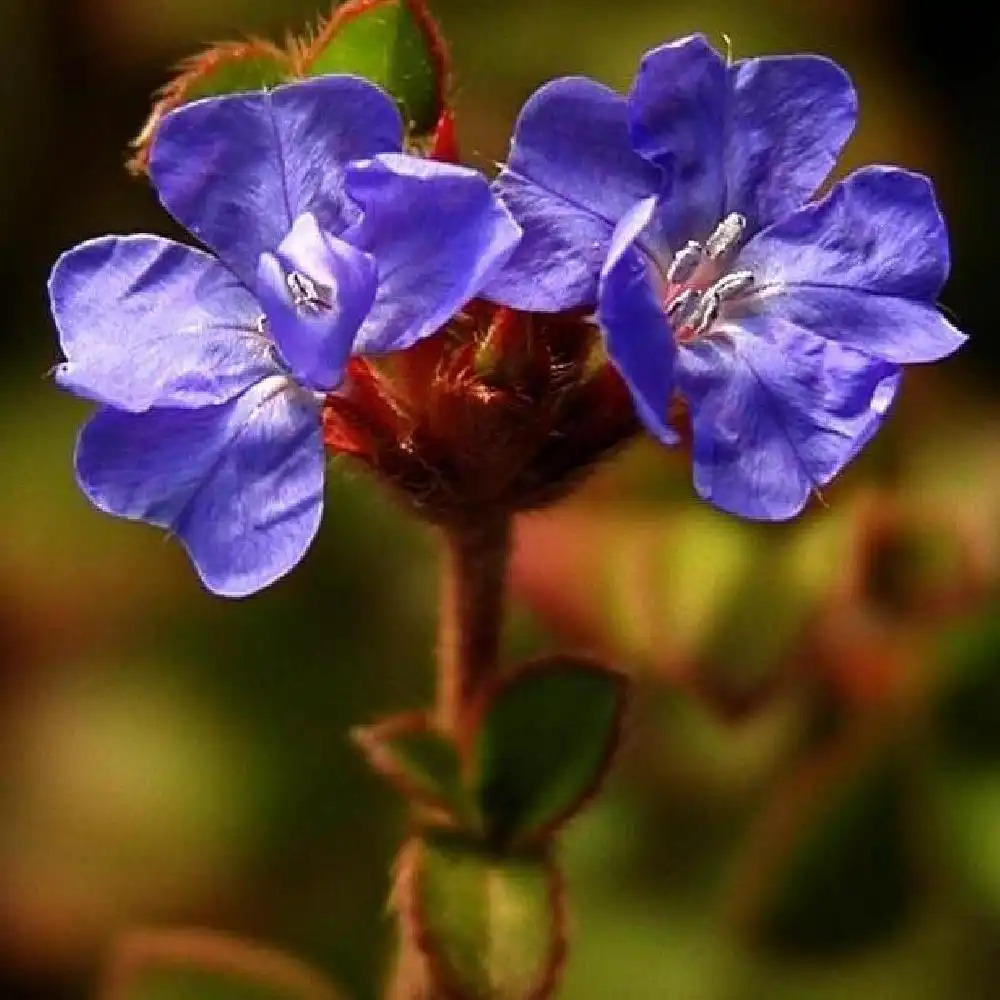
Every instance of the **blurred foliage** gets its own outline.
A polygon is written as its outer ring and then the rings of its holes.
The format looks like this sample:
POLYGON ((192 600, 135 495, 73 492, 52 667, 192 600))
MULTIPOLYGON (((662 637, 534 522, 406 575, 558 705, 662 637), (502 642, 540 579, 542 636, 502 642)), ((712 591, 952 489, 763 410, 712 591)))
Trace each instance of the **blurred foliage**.
POLYGON ((119 940, 103 984, 101 1000, 343 1000, 336 988, 313 969, 295 959, 266 947, 205 930, 131 932, 119 940))
MULTIPOLYGON (((958 1, 942 12, 899 0, 733 0, 475 4, 435 0, 453 47, 460 134, 467 159, 487 170, 502 156, 521 101, 546 77, 585 72, 624 87, 645 48, 689 29, 732 37, 735 55, 801 49, 821 51, 846 64, 861 89, 862 120, 842 169, 877 159, 933 173, 953 235, 955 272, 944 302, 974 338, 962 357, 931 373, 913 372, 887 430, 855 469, 797 524, 766 529, 736 523, 694 502, 685 458, 642 445, 609 466, 573 504, 522 524, 514 580, 520 600, 509 645, 520 656, 568 645, 593 650, 640 679, 622 760, 601 803, 567 834, 573 948, 562 996, 632 1000, 935 1000, 995 997, 1000 989, 1000 419, 993 403, 1000 345, 992 336, 997 80, 967 39, 991 38, 988 8, 958 1)), ((140 230, 177 233, 146 186, 123 173, 125 150, 171 66, 215 39, 272 36, 316 18, 315 0, 5 0, 0 25, 0 239, 5 311, 0 347, 0 995, 6 1000, 91 998, 111 942, 129 925, 203 925, 268 942, 302 958, 359 998, 376 997, 392 941, 384 900, 405 817, 346 737, 351 727, 428 702, 434 627, 432 539, 343 464, 332 469, 324 531, 302 568, 254 600, 228 604, 203 594, 178 547, 151 530, 110 520, 91 510, 72 482, 72 441, 88 407, 58 394, 44 374, 58 358, 43 289, 54 256, 89 235, 140 230)))

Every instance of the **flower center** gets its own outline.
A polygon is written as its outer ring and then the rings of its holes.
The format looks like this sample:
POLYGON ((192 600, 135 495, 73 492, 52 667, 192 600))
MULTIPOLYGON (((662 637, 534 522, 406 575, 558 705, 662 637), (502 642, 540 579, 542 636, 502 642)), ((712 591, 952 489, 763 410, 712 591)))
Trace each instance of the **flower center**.
MULTIPOLYGON (((298 271, 290 271, 285 276, 285 282, 292 304, 299 312, 314 316, 330 311, 333 307, 334 289, 316 281, 298 271)), ((265 314, 260 314, 255 324, 256 332, 270 341, 270 326, 268 318, 265 314)))
POLYGON ((746 218, 738 213, 730 213, 719 224, 703 244, 691 240, 676 253, 666 272, 663 294, 663 304, 673 324, 678 342, 687 343, 707 335, 724 310, 725 305, 744 296, 754 286, 754 277, 751 271, 728 271, 728 265, 740 243, 746 228, 746 218))
POLYGON ((286 284, 293 304, 299 311, 314 314, 331 311, 333 304, 333 289, 317 282, 298 271, 291 271, 286 276, 286 284))

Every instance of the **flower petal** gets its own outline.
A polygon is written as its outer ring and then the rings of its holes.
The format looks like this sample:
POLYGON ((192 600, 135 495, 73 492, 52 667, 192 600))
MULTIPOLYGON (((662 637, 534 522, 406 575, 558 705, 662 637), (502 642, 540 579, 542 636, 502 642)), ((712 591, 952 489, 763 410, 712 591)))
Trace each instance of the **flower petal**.
POLYGON ((104 512, 161 526, 180 536, 204 584, 215 593, 232 597, 246 596, 276 581, 300 561, 317 531, 321 517, 324 460, 318 411, 305 396, 291 390, 287 380, 274 376, 226 405, 195 410, 158 409, 134 415, 111 409, 101 410, 81 432, 75 461, 79 482, 90 500, 104 512))
POLYGON ((725 156, 728 191, 726 212, 739 212, 748 219, 748 232, 754 232, 800 207, 827 177, 854 128, 857 117, 857 96, 849 76, 833 61, 817 56, 787 56, 750 59, 738 62, 729 69, 731 92, 730 119, 725 156))
POLYGON ((835 187, 826 198, 799 211, 762 232, 746 246, 737 264, 756 273, 760 306, 826 337, 896 362, 918 362, 938 359, 956 350, 966 339, 932 305, 950 269, 947 231, 928 179, 897 168, 872 167, 856 172, 835 187))
POLYGON ((346 189, 364 210, 362 222, 346 236, 375 259, 378 267, 378 291, 373 305, 355 343, 355 353, 377 353, 402 349, 434 333, 477 293, 508 257, 520 236, 520 230, 481 174, 467 168, 389 153, 349 167, 346 189))
POLYGON ((499 303, 522 309, 551 312, 596 303, 599 276, 616 223, 638 201, 664 189, 664 173, 635 153, 629 142, 626 99, 608 88, 590 79, 574 77, 555 80, 540 88, 525 104, 516 124, 508 163, 496 181, 496 189, 524 230, 524 236, 512 258, 488 287, 486 295, 499 303))
POLYGON ((801 209, 762 232, 745 247, 739 265, 753 268, 759 284, 819 283, 930 302, 938 295, 947 277, 950 261, 947 231, 928 178, 899 168, 872 166, 857 171, 835 186, 824 199, 801 209))
POLYGON ((598 317, 605 334, 609 356, 629 387, 641 420, 650 432, 664 444, 675 444, 679 438, 666 420, 673 390, 673 371, 676 352, 672 329, 657 294, 651 270, 653 265, 636 245, 636 241, 651 219, 657 207, 655 198, 647 198, 624 216, 616 229, 607 261, 602 273, 598 317))
POLYGON ((323 229, 337 236, 358 214, 344 197, 342 172, 349 161, 401 148, 402 124, 396 105, 383 91, 358 76, 326 76, 265 91, 204 99, 181 107, 164 118, 157 131, 149 171, 165 207, 252 287, 261 253, 274 251, 291 229, 294 220, 307 211, 315 215, 323 229))
POLYGON ((675 247, 689 239, 703 240, 722 218, 725 199, 725 170, 724 151, 728 85, 725 63, 702 35, 696 35, 661 46, 645 54, 629 97, 629 122, 632 144, 640 154, 670 173, 671 195, 664 205, 662 224, 666 240, 675 247))
POLYGON ((341 240, 322 233, 314 216, 307 213, 299 218, 275 254, 262 254, 259 267, 259 296, 267 316, 271 333, 290 370, 299 382, 314 389, 328 391, 340 384, 358 332, 374 301, 377 283, 377 270, 374 258, 341 240), (303 276, 321 296, 316 304, 295 304, 290 291, 287 277, 292 274, 303 276))
POLYGON ((813 491, 829 482, 861 449, 878 429, 895 395, 901 375, 898 366, 815 336, 806 330, 779 319, 765 321, 758 317, 739 327, 726 327, 730 340, 715 336, 682 348, 677 357, 678 386, 691 404, 693 436, 694 480, 698 495, 727 511, 750 519, 774 521, 789 519, 801 511, 813 491))
POLYGON ((223 403, 276 370, 275 358, 255 327, 261 310, 253 296, 229 271, 208 254, 156 236, 107 237, 86 242, 59 257, 48 282, 51 307, 67 361, 56 370, 58 384, 86 398, 138 413, 153 406, 194 407, 223 403))
POLYGON ((933 362, 953 354, 968 338, 948 321, 934 306, 897 297, 877 295, 863 290, 820 285, 799 284, 787 286, 766 300, 767 315, 783 318, 828 339, 898 364, 933 362))

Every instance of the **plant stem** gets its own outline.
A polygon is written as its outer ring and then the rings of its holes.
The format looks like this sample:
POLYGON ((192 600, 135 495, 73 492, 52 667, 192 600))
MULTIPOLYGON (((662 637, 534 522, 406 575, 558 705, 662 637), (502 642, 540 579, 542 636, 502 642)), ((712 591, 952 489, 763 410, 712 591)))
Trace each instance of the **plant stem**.
POLYGON ((413 942, 401 941, 399 952, 386 992, 386 1000, 449 1000, 445 996, 437 991, 429 976, 425 960, 413 942))
POLYGON ((444 732, 458 734, 479 691, 496 672, 503 625, 507 570, 510 552, 511 519, 507 514, 486 518, 476 524, 445 528, 440 602, 437 705, 438 721, 444 732))
MULTIPOLYGON (((497 672, 505 606, 506 578, 510 552, 511 519, 505 515, 483 518, 479 523, 445 527, 443 539, 437 672, 437 721, 443 731, 457 737, 462 733, 481 688, 497 672)), ((396 965, 387 989, 386 1000, 446 1000, 446 995, 433 980, 404 912, 400 911, 402 930, 396 965)))

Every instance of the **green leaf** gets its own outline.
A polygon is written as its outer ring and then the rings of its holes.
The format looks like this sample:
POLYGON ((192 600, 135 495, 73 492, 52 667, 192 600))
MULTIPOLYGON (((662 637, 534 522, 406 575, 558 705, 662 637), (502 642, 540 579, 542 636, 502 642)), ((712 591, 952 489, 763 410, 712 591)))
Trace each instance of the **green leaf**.
POLYGON ((564 948, 561 885, 558 875, 547 856, 530 854, 498 858, 453 834, 438 833, 414 844, 407 888, 412 895, 408 910, 416 920, 415 936, 427 959, 432 976, 448 993, 472 1000, 520 1000, 548 995, 560 970, 564 948))
POLYGON ((468 821, 471 808, 468 796, 462 785, 460 756, 454 743, 434 729, 425 713, 417 713, 390 719, 375 725, 355 729, 352 736, 364 752, 373 768, 409 799, 435 809, 443 809, 457 822, 468 821))
POLYGON ((567 656, 558 656, 537 662, 506 680, 486 699, 474 731, 472 779, 473 794, 485 822, 487 835, 497 843, 526 842, 541 839, 576 814, 599 786, 617 746, 625 697, 625 678, 589 660, 567 656))
POLYGON ((447 80, 447 57, 441 36, 421 0, 354 0, 339 9, 303 59, 307 76, 338 73, 356 74, 382 87, 398 102, 405 121, 417 136, 432 132, 444 108, 443 94, 447 80))
POLYGON ((209 51, 217 56, 212 64, 200 67, 192 74, 184 95, 186 102, 210 96, 254 91, 274 87, 287 82, 292 78, 290 63, 286 55, 265 45, 256 48, 249 45, 209 51))
POLYGON ((226 936, 199 931, 169 930, 132 933, 123 940, 115 951, 102 994, 103 1000, 340 1000, 339 992, 320 975, 300 962, 279 952, 226 936))
POLYGON ((135 153, 129 165, 134 172, 143 172, 147 167, 150 149, 159 124, 168 112, 188 102, 210 96, 258 90, 287 82, 295 76, 290 55, 265 41, 252 40, 245 42, 219 44, 186 61, 179 75, 164 87, 142 131, 132 144, 135 153))

